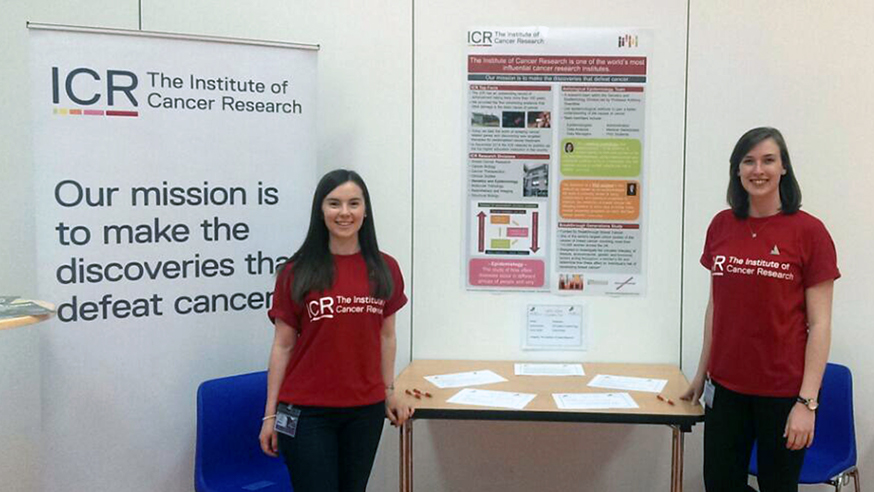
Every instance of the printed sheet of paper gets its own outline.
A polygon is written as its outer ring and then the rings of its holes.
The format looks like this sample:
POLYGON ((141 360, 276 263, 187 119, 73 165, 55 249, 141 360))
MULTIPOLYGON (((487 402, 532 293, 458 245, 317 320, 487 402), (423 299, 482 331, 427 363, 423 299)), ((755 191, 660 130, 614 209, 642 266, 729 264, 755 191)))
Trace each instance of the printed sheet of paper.
POLYGON ((585 410, 610 409, 629 409, 640 408, 629 394, 623 392, 621 393, 572 393, 554 394, 552 395, 558 408, 563 409, 581 409, 585 410))
POLYGON ((507 380, 490 370, 481 370, 476 371, 428 376, 424 378, 439 388, 449 388, 470 386, 503 382, 507 380))
POLYGON ((582 364, 569 364, 547 363, 515 363, 515 375, 532 376, 585 376, 582 364))
POLYGON ((447 400, 448 403, 453 403, 467 405, 505 408, 521 410, 536 397, 536 394, 519 393, 500 391, 486 390, 465 388, 457 393, 447 400))
POLYGON ((668 381, 664 379, 643 378, 598 374, 587 385, 592 387, 630 391, 642 391, 656 393, 660 393, 668 381))
POLYGON ((528 305, 527 310, 527 319, 522 348, 526 350, 538 349, 543 350, 586 350, 585 319, 583 307, 579 305, 528 305))

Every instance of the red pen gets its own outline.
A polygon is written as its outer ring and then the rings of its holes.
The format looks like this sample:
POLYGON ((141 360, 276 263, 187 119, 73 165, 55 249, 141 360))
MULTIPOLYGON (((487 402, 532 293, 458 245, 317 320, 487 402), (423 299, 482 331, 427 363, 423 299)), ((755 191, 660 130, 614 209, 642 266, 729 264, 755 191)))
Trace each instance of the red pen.
POLYGON ((657 394, 656 396, 658 400, 668 403, 668 404, 673 406, 675 404, 674 403, 671 399, 667 398, 666 398, 660 394, 657 394))

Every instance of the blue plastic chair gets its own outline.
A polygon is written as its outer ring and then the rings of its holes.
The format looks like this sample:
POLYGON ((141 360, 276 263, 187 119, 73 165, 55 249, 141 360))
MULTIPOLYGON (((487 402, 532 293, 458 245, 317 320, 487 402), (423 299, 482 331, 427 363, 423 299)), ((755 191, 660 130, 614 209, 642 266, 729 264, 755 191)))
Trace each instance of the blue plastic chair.
MULTIPOLYGON (((807 450, 799 479, 799 484, 828 484, 834 486, 837 492, 853 478, 855 490, 859 491, 859 472, 857 468, 857 455, 854 424, 852 381, 852 374, 846 366, 828 363, 824 373, 820 395, 820 406, 817 412, 813 445, 807 450)), ((756 446, 753 447, 749 470, 751 475, 757 476, 756 446)))
POLYGON ((267 372, 257 372, 205 381, 199 387, 197 393, 197 434, 194 479, 196 492, 292 492, 287 469, 281 459, 268 457, 261 451, 258 439, 266 400, 267 372))

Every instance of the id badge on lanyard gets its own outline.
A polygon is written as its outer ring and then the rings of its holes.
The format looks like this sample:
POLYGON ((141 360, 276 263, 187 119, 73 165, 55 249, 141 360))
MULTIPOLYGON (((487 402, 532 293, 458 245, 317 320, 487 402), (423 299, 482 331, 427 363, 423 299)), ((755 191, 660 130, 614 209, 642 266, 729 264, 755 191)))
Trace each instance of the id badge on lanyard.
POLYGON ((709 377, 705 381, 703 393, 703 398, 705 406, 709 408, 713 408, 713 402, 715 391, 715 387, 709 377))
POLYGON ((276 432, 281 433, 290 437, 295 437, 296 431, 301 413, 300 409, 295 408, 291 405, 287 405, 283 403, 279 403, 277 407, 275 423, 274 428, 276 432))

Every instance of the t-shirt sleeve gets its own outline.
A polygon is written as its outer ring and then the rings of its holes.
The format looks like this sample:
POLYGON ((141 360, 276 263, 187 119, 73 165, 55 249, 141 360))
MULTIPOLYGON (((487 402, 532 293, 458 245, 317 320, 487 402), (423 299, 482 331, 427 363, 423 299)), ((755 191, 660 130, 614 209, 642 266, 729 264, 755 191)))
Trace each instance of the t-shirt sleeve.
POLYGON ((275 324, 276 318, 280 319, 293 328, 299 329, 300 325, 300 310, 297 305, 291 298, 291 287, 293 280, 293 275, 291 265, 287 265, 277 277, 272 300, 272 305, 267 314, 271 322, 275 324))
POLYGON ((713 256, 712 251, 714 235, 718 225, 717 225, 720 220, 720 215, 717 215, 712 219, 707 231, 703 251, 699 261, 702 266, 709 270, 712 270, 713 256))
POLYGON ((816 220, 805 232, 804 245, 802 271, 804 287, 808 288, 825 281, 838 279, 841 275, 837 266, 836 250, 833 240, 822 222, 816 220))
POLYGON ((388 317, 398 311, 407 303, 408 299, 404 292, 404 280, 398 264, 395 259, 385 254, 384 259, 390 271, 393 282, 393 291, 391 296, 386 303, 383 312, 383 317, 388 317))

